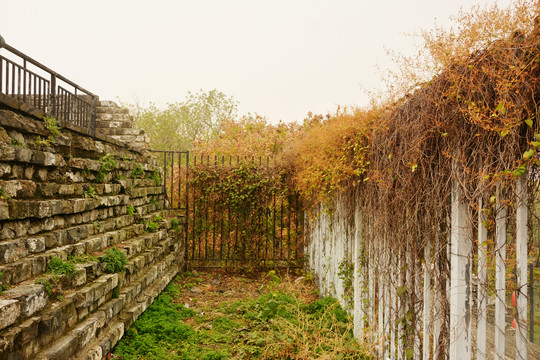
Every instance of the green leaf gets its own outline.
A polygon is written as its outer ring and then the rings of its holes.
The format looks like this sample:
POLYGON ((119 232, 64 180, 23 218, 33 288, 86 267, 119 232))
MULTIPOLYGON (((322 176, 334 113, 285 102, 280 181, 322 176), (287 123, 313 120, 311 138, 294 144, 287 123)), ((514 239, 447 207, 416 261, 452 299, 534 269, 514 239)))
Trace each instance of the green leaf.
POLYGON ((499 103, 495 110, 496 111, 504 112, 505 108, 503 103, 501 102, 499 102, 499 103))
POLYGON ((416 168, 417 168, 418 164, 412 164, 411 169, 412 172, 415 172, 416 168))
POLYGON ((483 220, 482 222, 482 226, 487 229, 488 228, 488 224, 487 221, 483 220))
POLYGON ((526 161, 530 159, 534 154, 534 150, 532 149, 530 149, 523 154, 523 159, 526 161))
POLYGON ((531 118, 527 118, 525 121, 525 122, 528 126, 532 128, 533 124, 533 122, 531 118))
POLYGON ((502 130, 504 131, 500 131, 502 132, 500 133, 502 137, 505 137, 507 134, 508 136, 509 130, 502 130))
POLYGON ((496 196, 491 196, 490 199, 490 203, 495 203, 495 202, 497 198, 496 196))
POLYGON ((449 134, 446 132, 444 133, 443 134, 442 132, 441 137, 445 137, 449 134))
POLYGON ((538 133, 534 135, 536 140, 539 141, 540 141, 540 133, 538 133))
POLYGON ((522 165, 521 165, 513 171, 513 175, 516 177, 518 177, 524 174, 526 170, 526 168, 522 165))
POLYGON ((537 148, 539 148, 540 146, 540 141, 532 141, 531 144, 532 145, 537 148))
POLYGON ((407 286, 402 286, 398 287, 396 292, 398 296, 399 297, 403 296, 407 290, 407 286))

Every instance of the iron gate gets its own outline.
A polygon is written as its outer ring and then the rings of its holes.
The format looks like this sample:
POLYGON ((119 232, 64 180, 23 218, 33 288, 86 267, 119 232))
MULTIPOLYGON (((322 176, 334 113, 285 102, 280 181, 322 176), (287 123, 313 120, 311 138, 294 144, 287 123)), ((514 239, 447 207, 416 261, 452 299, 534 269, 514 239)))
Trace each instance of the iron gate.
POLYGON ((189 266, 196 268, 220 267, 265 269, 277 267, 301 267, 304 254, 303 232, 304 224, 304 216, 301 202, 297 193, 288 185, 282 176, 270 175, 275 163, 269 158, 250 159, 235 157, 196 155, 186 151, 153 151, 158 155, 163 173, 165 196, 164 208, 175 210, 184 218, 186 242, 186 259, 189 266))

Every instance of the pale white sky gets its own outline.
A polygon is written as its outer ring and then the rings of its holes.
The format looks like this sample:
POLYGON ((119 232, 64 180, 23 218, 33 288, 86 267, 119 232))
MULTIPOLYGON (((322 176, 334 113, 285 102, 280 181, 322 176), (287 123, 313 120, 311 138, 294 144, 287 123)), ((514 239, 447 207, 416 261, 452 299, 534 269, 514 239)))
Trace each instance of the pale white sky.
MULTIPOLYGON (((189 91, 218 89, 240 102, 240 113, 255 112, 268 117, 272 122, 302 120, 308 112, 323 113, 335 110, 337 105, 367 105, 368 99, 363 90, 382 87, 376 65, 385 68, 391 65, 384 49, 394 49, 409 53, 414 51, 412 40, 403 34, 433 27, 436 18, 438 23, 447 24, 449 16, 456 14, 462 5, 465 10, 477 3, 492 3, 493 0, 208 0, 92 0, 86 1, 64 0, 0 0, 0 34, 9 44, 98 95, 104 100, 151 101, 161 104, 183 100, 189 91)), ((497 0, 498 5, 505 6, 512 0, 497 0)))

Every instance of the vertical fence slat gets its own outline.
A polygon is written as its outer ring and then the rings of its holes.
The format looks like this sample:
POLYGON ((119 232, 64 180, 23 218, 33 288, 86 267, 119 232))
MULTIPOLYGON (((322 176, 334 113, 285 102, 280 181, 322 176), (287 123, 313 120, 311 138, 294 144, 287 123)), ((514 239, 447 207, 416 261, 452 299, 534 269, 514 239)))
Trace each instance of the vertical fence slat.
POLYGON ((433 287, 433 337, 432 358, 437 360, 438 356, 437 356, 440 346, 439 341, 439 337, 441 329, 442 318, 442 298, 441 294, 442 290, 442 279, 438 260, 440 257, 441 246, 440 241, 439 230, 438 228, 436 232, 435 243, 434 265, 435 267, 435 278, 436 280, 433 287))
POLYGON ((449 299, 450 305, 450 328, 449 359, 471 359, 470 319, 471 290, 470 277, 471 264, 470 260, 471 244, 470 238, 467 227, 467 207, 461 198, 461 191, 457 182, 453 183, 451 206, 451 238, 450 251, 451 273, 450 295, 449 299))
MULTIPOLYGON (((403 346, 404 348, 403 340, 403 336, 404 326, 402 321, 398 321, 398 325, 397 336, 398 340, 397 349, 397 359, 402 359, 403 353, 403 346)), ((399 280, 398 281, 399 287, 404 286, 404 277, 402 269, 403 259, 403 255, 399 254, 398 264, 397 268, 397 272, 399 280)), ((397 300, 397 304, 398 312, 397 318, 399 319, 403 318, 404 314, 404 310, 402 296, 398 296, 396 300, 397 300)))
POLYGON ((390 325, 390 359, 395 359, 396 353, 396 323, 398 322, 397 311, 397 296, 396 291, 398 283, 397 280, 397 274, 399 274, 397 266, 396 257, 392 256, 390 259, 391 264, 390 267, 390 289, 391 316, 390 325))
POLYGON ((364 335, 364 322, 363 299, 363 295, 364 283, 363 278, 364 274, 363 261, 363 250, 362 227, 362 215, 359 209, 355 209, 355 226, 354 260, 354 272, 353 276, 354 286, 354 333, 356 337, 362 339, 364 335))
POLYGON ((487 349, 486 345, 487 339, 487 255, 487 228, 484 226, 486 219, 482 211, 483 205, 483 199, 479 198, 478 225, 478 251, 477 274, 478 278, 477 291, 477 339, 476 343, 477 355, 476 353, 477 360, 482 360, 486 359, 487 353, 487 349))
POLYGON ((385 242, 384 251, 384 275, 383 279, 384 291, 384 339, 385 343, 384 348, 384 358, 387 359, 389 355, 390 327, 391 298, 390 291, 391 286, 390 265, 391 261, 390 250, 390 240, 386 231, 384 235, 385 242))
POLYGON ((527 220, 528 216, 527 201, 528 195, 525 175, 517 180, 516 189, 517 195, 516 226, 516 258, 517 286, 516 292, 517 312, 516 318, 517 322, 516 337, 516 360, 527 360, 527 273, 528 265, 527 240, 528 236, 527 232, 527 220))
POLYGON ((428 240, 425 246, 424 251, 424 265, 423 270, 424 274, 423 295, 423 341, 422 354, 424 360, 430 360, 430 336, 431 314, 431 288, 430 265, 432 264, 431 259, 431 241, 428 240))
POLYGON ((377 319, 378 327, 378 333, 377 340, 379 343, 379 357, 382 358, 383 357, 384 347, 384 295, 382 276, 384 272, 384 266, 383 268, 384 258, 384 244, 380 244, 382 240, 380 236, 377 236, 376 249, 377 258, 376 269, 375 273, 377 277, 377 301, 378 321, 377 319))
POLYGON ((506 209, 503 203, 503 198, 502 191, 498 191, 496 211, 496 239, 495 262, 495 290, 496 294, 495 305, 495 332, 494 336, 495 346, 495 360, 503 360, 505 357, 505 338, 506 316, 506 243, 506 209))

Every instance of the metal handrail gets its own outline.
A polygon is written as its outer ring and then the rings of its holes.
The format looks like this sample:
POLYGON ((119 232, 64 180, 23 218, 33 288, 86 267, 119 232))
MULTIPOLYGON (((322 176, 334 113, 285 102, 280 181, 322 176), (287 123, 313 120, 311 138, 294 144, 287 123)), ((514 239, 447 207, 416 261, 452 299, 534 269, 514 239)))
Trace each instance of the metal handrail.
POLYGON ((61 125, 74 124, 83 128, 90 134, 95 135, 96 109, 98 97, 94 94, 25 54, 11 46, 0 36, 0 48, 6 50, 11 54, 16 56, 22 60, 22 65, 9 58, 0 55, 0 93, 25 103, 55 117, 61 125), (27 68, 27 64, 31 64, 49 76, 41 76, 27 68), (66 86, 62 87, 59 82, 69 85, 73 90, 67 90, 66 86))

